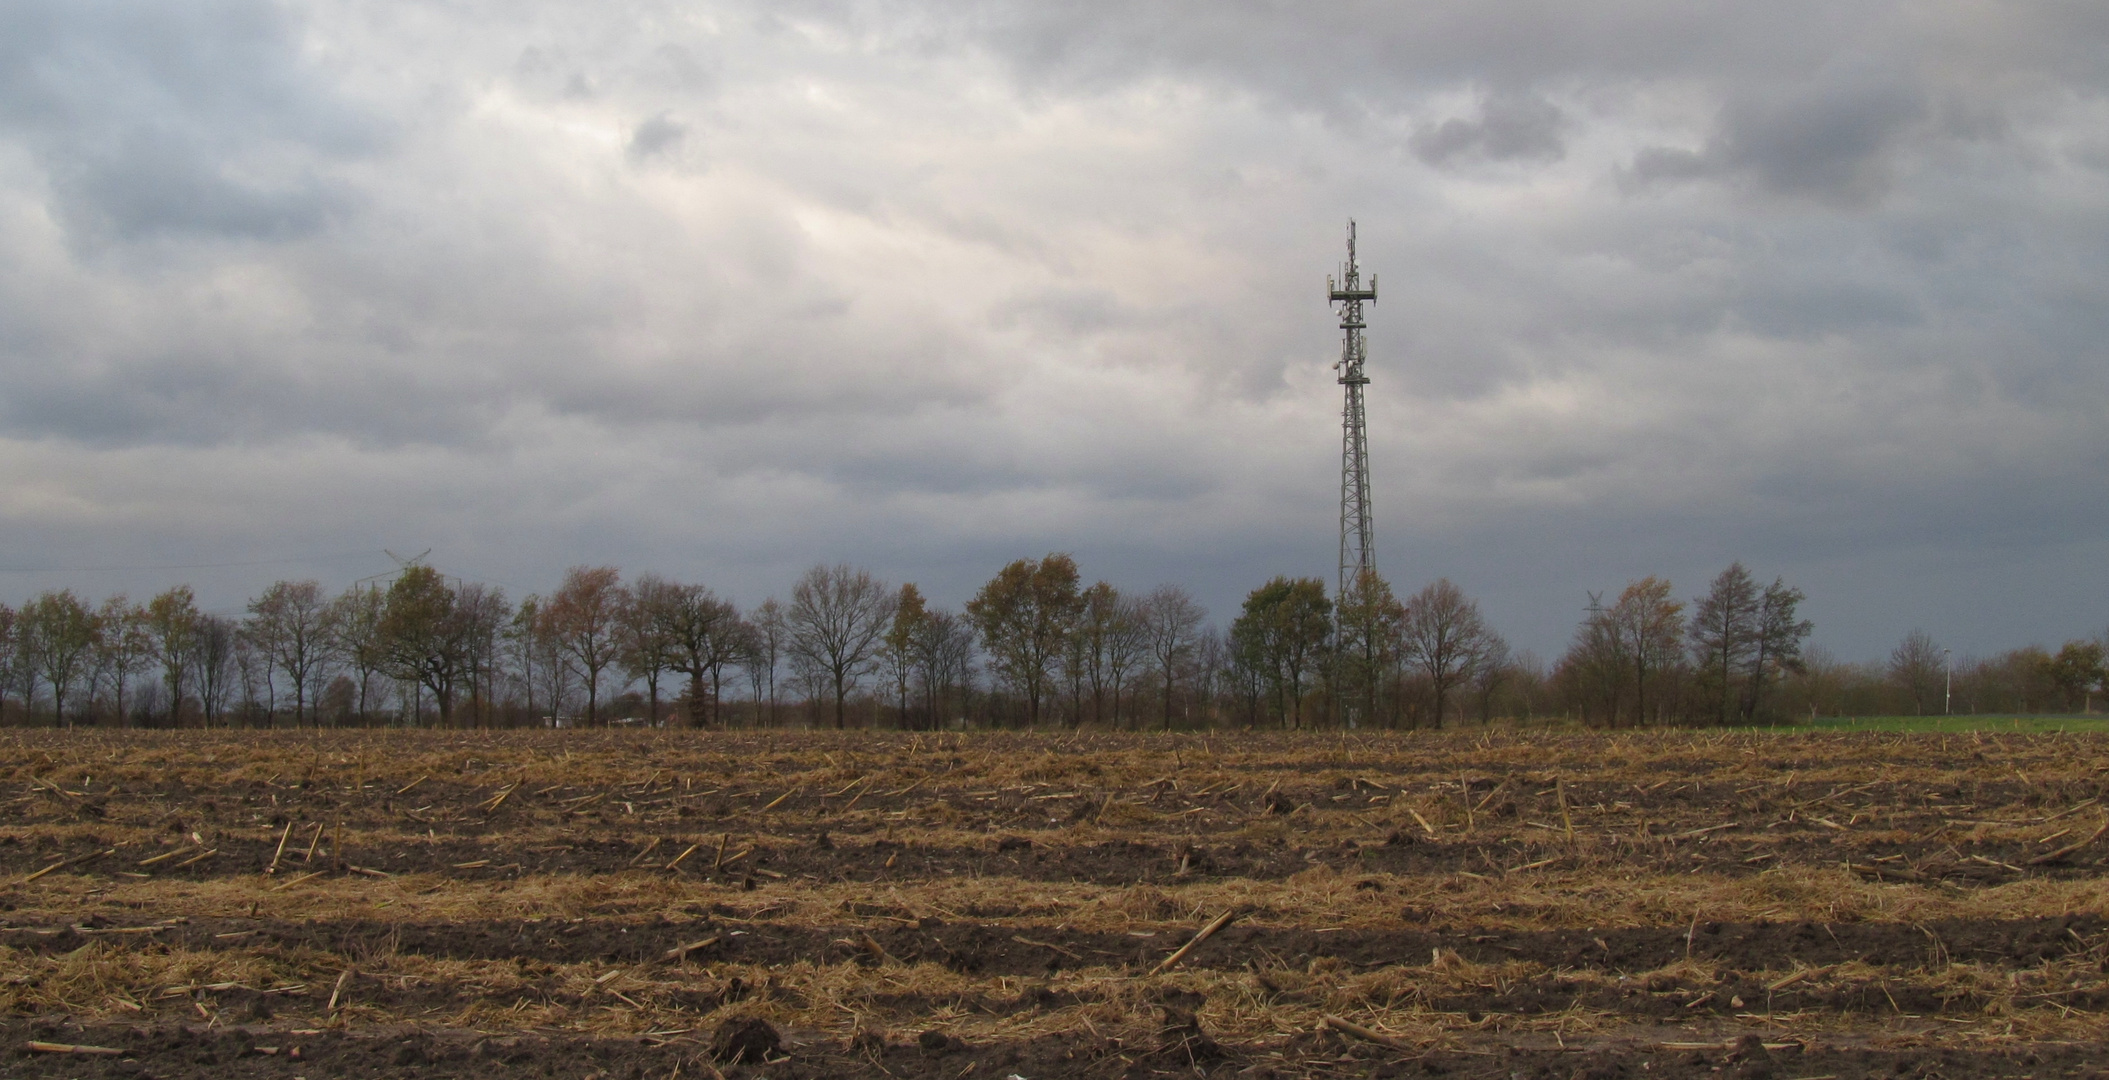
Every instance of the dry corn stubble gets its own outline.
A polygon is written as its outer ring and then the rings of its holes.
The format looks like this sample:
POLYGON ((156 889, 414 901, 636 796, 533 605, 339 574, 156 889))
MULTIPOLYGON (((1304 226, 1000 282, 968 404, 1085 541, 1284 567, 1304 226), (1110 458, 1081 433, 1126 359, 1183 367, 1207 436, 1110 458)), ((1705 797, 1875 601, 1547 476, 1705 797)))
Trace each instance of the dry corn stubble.
POLYGON ((1751 1030, 1853 1044, 2027 1045, 2098 1041, 2108 944, 2098 852, 2062 850, 2093 831, 2105 745, 2099 739, 1519 733, 1461 736, 971 736, 529 733, 136 734, 0 732, 0 781, 18 784, 18 819, 0 828, 0 864, 33 870, 108 845, 120 853, 8 888, 0 938, 0 1011, 132 1022, 244 1022, 253 1027, 553 1029, 595 1036, 700 1031, 733 1016, 763 1018, 812 1047, 865 1032, 943 1028, 970 1045, 1149 1045, 1182 1009, 1238 1060, 1320 1052, 1311 1033, 1328 1014, 1390 1040, 1466 1053, 1491 1041, 1619 1040, 1668 1029, 1698 1040, 1751 1030), (317 824, 341 822, 345 874, 300 842, 317 824), (1218 914, 1237 920, 1169 972, 1150 971, 1218 914), (144 860, 196 846, 219 855, 176 871, 144 860), (669 962, 665 953, 708 936, 716 943, 669 962), (321 1005, 341 977, 344 1001, 325 1019, 321 1005))

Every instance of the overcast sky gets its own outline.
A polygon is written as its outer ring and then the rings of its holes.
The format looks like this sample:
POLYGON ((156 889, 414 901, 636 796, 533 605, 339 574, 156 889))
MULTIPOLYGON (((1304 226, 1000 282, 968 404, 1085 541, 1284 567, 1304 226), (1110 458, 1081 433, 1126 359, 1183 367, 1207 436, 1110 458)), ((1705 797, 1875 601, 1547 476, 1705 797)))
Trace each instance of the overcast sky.
POLYGON ((1370 312, 1369 406, 1379 566, 1404 593, 1447 575, 1519 646, 1556 656, 1591 592, 1657 573, 1689 598, 1732 559, 1806 589, 1817 642, 1848 658, 1878 658, 1916 626, 1963 655, 2096 633, 2109 617, 2109 5, 1640 0, 1596 3, 872 2, 651 3, 8 0, 0 20, 0 599, 66 585, 94 597, 188 582, 224 610, 281 576, 343 585, 423 550, 445 571, 537 592, 578 562, 657 570, 756 603, 817 561, 858 563, 956 606, 1006 560, 1062 549, 1117 586, 1188 585, 1220 619, 1272 574, 1334 574, 1339 458, 1338 328, 1322 291, 1352 216, 1382 295, 1370 312))

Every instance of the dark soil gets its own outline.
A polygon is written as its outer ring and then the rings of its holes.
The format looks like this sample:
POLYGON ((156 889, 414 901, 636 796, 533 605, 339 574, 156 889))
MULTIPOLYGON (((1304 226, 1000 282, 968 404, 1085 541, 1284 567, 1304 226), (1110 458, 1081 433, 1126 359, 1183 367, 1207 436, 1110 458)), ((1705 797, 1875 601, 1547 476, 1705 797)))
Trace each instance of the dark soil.
POLYGON ((1450 1077, 1512 1080, 2088 1078, 2107 1060, 2109 920, 2098 902, 2065 917, 1896 922, 1691 923, 1689 911, 1638 925, 1523 930, 1478 924, 1555 925, 1499 881, 1612 894, 1637 878, 1745 879, 1781 867, 1840 869, 1941 902, 2023 879, 2102 880, 2109 738, 1760 735, 1711 733, 1141 736, 526 732, 522 733, 0 733, 0 998, 0 1077, 396 1077, 735 1078, 1450 1077), (153 882, 258 878, 276 860, 274 881, 351 875, 383 892, 427 883, 652 876, 735 888, 637 889, 652 909, 611 901, 586 918, 435 920, 353 901, 306 921, 183 911, 187 888, 157 893, 153 882), (133 1002, 74 992, 56 973, 79 951, 89 959, 177 950, 263 959, 287 984, 132 987, 133 1002), (939 993, 875 970, 857 995, 854 1037, 746 1022, 843 1023, 780 971, 805 963, 881 965, 932 962, 968 976, 939 993), (1392 968, 1415 969, 1366 985, 1411 987, 1397 1000, 1360 1003, 1386 1031, 1447 1032, 1445 1050, 1416 1053, 1307 1029, 1312 1014, 1341 1008, 1340 983, 1392 968), (1158 902, 1184 883, 1250 881, 1252 905, 1165 976, 1149 974, 1207 917, 1158 902), (1014 900, 1003 881, 1154 887, 1129 895, 1160 920, 1077 931, 1055 888, 1014 900), (1358 929, 1301 923, 1275 884, 1320 867, 1353 888, 1358 929), (1104 981, 1050 975, 1108 968, 1150 985, 1154 1010, 1102 1035, 1104 981), (1182 977, 1189 971, 1239 972, 1236 1009, 1212 1011, 1182 977), (1294 1035, 1249 1022, 1231 1039, 1206 1021, 1271 1008, 1307 1027, 1294 1035), (777 901, 822 883, 853 883, 831 915, 777 901), (1069 1030, 1037 1041, 987 1041, 992 1016, 1069 1030), (463 1014, 566 1026, 492 1033, 434 1027, 463 1014), (586 1037, 613 1010, 657 1025, 651 1038, 586 1037), (1464 873, 1477 877, 1469 910, 1429 899, 1464 873), (652 969, 624 982, 593 983, 567 964, 652 969), (114 1055, 32 1053, 30 1041, 112 1047, 114 1055), (2006 1043, 2031 1026, 2081 1043, 2006 1043), (1580 1016, 1592 1042, 1539 1018, 1580 1016), (956 905, 938 906, 947 881, 974 881, 956 905), (1535 978, 1479 966, 1538 964, 1535 978), (1687 958, 1709 975, 1672 975, 1687 958))
MULTIPOLYGON (((1427 778, 1362 769, 1352 778, 1282 770, 1213 794, 1184 794, 1168 782, 1126 788, 1080 784, 1069 790, 861 789, 836 796, 770 786, 765 773, 743 790, 704 791, 668 780, 638 786, 514 791, 490 809, 502 787, 425 779, 408 792, 378 780, 356 787, 240 780, 205 792, 171 782, 151 791, 86 783, 63 797, 38 788, 15 803, 20 820, 83 827, 59 845, 0 835, 0 873, 25 873, 116 845, 120 854, 86 864, 87 872, 135 871, 186 879, 255 874, 271 864, 287 824, 294 826, 280 869, 288 874, 341 865, 478 880, 556 873, 674 873, 736 881, 760 866, 788 877, 840 881, 885 881, 957 875, 1119 884, 1239 878, 1274 881, 1319 864, 1374 873, 1501 872, 1557 853, 1558 796, 1519 772, 1482 777, 1471 789, 1482 838, 1404 829, 1333 847, 1248 843, 1230 835, 1251 821, 1269 818, 1331 824, 1384 810, 1393 798, 1428 791, 1427 778), (1101 816, 1110 800, 1130 804, 1157 818, 1136 828, 1148 838, 1076 845, 1064 833, 1101 816), (895 813, 991 834, 985 846, 943 847, 890 841, 895 813), (689 845, 728 836, 735 856, 756 833, 803 835, 801 842, 766 841, 714 874, 711 846, 665 869, 689 845), (185 847, 195 831, 216 854, 183 867, 184 857, 140 869, 140 859, 185 847), (317 826, 342 825, 342 851, 325 841, 311 863, 306 848, 317 826)), ((1736 877, 1791 863, 1852 863, 1895 880, 1993 884, 2027 876, 2097 877, 2107 844, 2050 864, 2031 864, 2044 851, 2009 832, 1977 830, 1975 822, 2109 798, 2109 781, 2025 784, 2011 774, 1936 785, 1893 780, 1814 790, 1720 778, 1710 760, 1651 784, 1573 780, 1564 787, 1576 821, 1620 837, 1617 857, 1736 877)))
POLYGON ((1157 1039, 1138 1047, 1086 1036, 976 1045, 948 1037, 866 1035, 848 1044, 832 1040, 790 1041, 757 1063, 713 1059, 712 1037, 689 1032, 659 1040, 585 1038, 549 1033, 291 1031, 266 1027, 231 1028, 75 1026, 0 1020, 0 1073, 10 1077, 186 1080, 312 1077, 424 1078, 454 1076, 623 1080, 706 1074, 709 1064, 730 1080, 767 1077, 779 1080, 927 1080, 1021 1076, 1036 1080, 1059 1077, 1446 1077, 1455 1080, 1555 1080, 1633 1078, 1776 1080, 1823 1076, 1846 1080, 1973 1080, 1980 1077, 2103 1078, 2109 1043, 1978 1050, 1947 1048, 1877 1049, 1841 1045, 1769 1049, 1753 1036, 1705 1050, 1673 1049, 1641 1041, 1548 1047, 1497 1044, 1415 1054, 1342 1040, 1332 1034, 1299 1036, 1280 1048, 1220 1045, 1176 1012, 1157 1039), (31 1040, 120 1050, 115 1056, 30 1052, 31 1040))
MULTIPOLYGON (((715 882, 798 880, 880 882, 948 877, 997 877, 1110 885, 1165 884, 1235 879, 1279 880, 1321 865, 1349 873, 1421 875, 1459 872, 1502 873, 1546 857, 1546 851, 1513 836, 1479 842, 1426 840, 1398 832, 1390 842, 1312 848, 1191 840, 1158 844, 1128 840, 1072 846, 1005 837, 977 847, 907 846, 889 842, 761 846, 714 872, 708 850, 665 868, 689 843, 646 849, 668 833, 651 831, 626 839, 570 834, 490 840, 457 837, 413 838, 377 847, 368 836, 346 845, 340 858, 282 859, 278 873, 286 879, 318 869, 338 874, 353 866, 394 875, 415 873, 470 880, 516 879, 547 874, 667 874, 715 882)), ((1753 876, 1781 863, 1852 863, 1871 879, 1993 885, 2027 877, 2092 878, 2103 874, 2097 852, 2083 852, 2054 864, 2026 865, 2040 851, 2019 841, 1977 843, 1962 857, 1947 839, 1892 840, 1887 833, 1773 832, 1757 838, 1725 831, 1695 840, 1628 841, 1620 857, 1731 877, 1753 876)), ((271 864, 276 839, 214 839, 212 857, 186 867, 169 863, 144 868, 155 876, 189 880, 258 875, 271 864)), ((62 859, 86 856, 123 841, 94 837, 30 851, 12 837, 0 837, 0 874, 27 874, 62 859)), ((83 874, 128 870, 159 851, 127 844, 119 853, 80 864, 83 874)))
MULTIPOLYGON (((107 949, 306 950, 349 956, 397 953, 447 959, 629 964, 663 961, 668 951, 712 935, 719 941, 687 956, 691 963, 727 961, 765 965, 871 959, 856 939, 868 932, 891 956, 907 962, 927 961, 979 975, 1034 975, 1089 966, 1148 968, 1184 942, 1187 932, 1120 933, 923 920, 916 925, 797 927, 754 922, 590 919, 407 922, 348 919, 324 922, 198 917, 145 934, 122 927, 19 927, 0 929, 0 945, 38 954, 60 954, 97 942, 107 949)), ((1853 961, 1905 970, 1975 961, 2027 968, 2102 946, 2108 928, 2093 914, 2044 919, 1936 921, 1918 925, 1887 923, 1699 923, 1693 926, 1560 931, 1482 929, 1333 932, 1234 924, 1194 949, 1181 962, 1188 967, 1243 968, 1264 957, 1268 965, 1303 967, 1316 958, 1333 958, 1359 968, 1428 964, 1438 949, 1476 962, 1533 961, 1556 970, 1644 974, 1689 956, 1752 972, 1853 961)))

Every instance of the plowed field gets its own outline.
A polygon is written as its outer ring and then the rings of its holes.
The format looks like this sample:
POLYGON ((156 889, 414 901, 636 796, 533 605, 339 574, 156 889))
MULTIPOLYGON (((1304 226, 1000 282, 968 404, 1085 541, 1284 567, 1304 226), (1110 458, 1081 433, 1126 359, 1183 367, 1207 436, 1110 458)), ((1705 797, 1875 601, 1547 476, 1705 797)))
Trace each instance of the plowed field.
POLYGON ((0 1075, 46 1077, 1025 1077, 1838 1077, 2109 1076, 2109 891, 2109 736, 1743 733, 1327 735, 636 733, 10 733, 0 743, 0 1075))

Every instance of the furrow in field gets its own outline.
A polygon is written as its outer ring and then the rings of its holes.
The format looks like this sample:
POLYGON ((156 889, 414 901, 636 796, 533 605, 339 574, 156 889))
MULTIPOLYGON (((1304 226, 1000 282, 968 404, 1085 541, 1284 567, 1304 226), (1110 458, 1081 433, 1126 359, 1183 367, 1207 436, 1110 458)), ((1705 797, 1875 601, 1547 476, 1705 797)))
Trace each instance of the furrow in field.
MULTIPOLYGON (((409 1071, 532 1074, 939 1077, 1153 1076, 1796 1077, 2067 1075, 2100 1055, 2109 995, 2109 913, 2102 896, 2109 739, 2062 737, 1500 732, 1192 735, 597 732, 0 733, 0 1017, 0 1038, 121 1047, 144 1071, 175 1078, 289 1075, 286 1047, 305 1042, 306 1075, 409 1071), (712 1035, 750 1017, 774 1024, 785 1055, 760 1066, 710 1056, 712 1035), (1160 971, 1197 928, 1228 912, 1237 919, 1160 971)), ((15 1057, 21 1075, 96 1075, 101 1058, 15 1057)))
MULTIPOLYGON (((343 956, 399 954, 445 959, 631 964, 664 962, 673 951, 708 939, 695 958, 766 965, 842 962, 868 956, 874 943, 890 958, 983 975, 1039 975, 1066 969, 1148 970, 1192 935, 1170 927, 1122 932, 1085 932, 1046 922, 954 923, 938 919, 818 926, 787 926, 755 921, 582 919, 399 921, 357 918, 323 921, 207 917, 161 926, 124 927, 63 925, 0 928, 0 946, 31 955, 59 955, 96 943, 108 951, 170 949, 201 951, 305 950, 343 956)), ((2092 914, 2017 920, 1938 920, 1922 923, 1695 923, 1686 927, 1635 927, 1536 932, 1474 927, 1435 931, 1232 925, 1182 958, 1185 968, 1303 967, 1324 958, 1358 969, 1423 965, 1447 955, 1474 963, 1534 962, 1549 971, 1648 972, 1691 961, 1743 972, 1785 971, 1850 963, 1907 969, 1961 962, 2022 970, 2069 958, 2109 956, 2109 924, 2092 914)))
MULTIPOLYGON (((1410 1054, 1328 1035, 1305 1034, 1256 1048, 1203 1043, 1169 1028, 1137 1039, 1079 1033, 976 1042, 915 1032, 869 1033, 865 1038, 792 1041, 765 1071, 780 1080, 934 1080, 965 1077, 1108 1077, 1207 1074, 1277 1080, 1333 1076, 1485 1078, 1643 1075, 1668 1080, 1758 1076, 1835 1078, 2047 1076, 2084 1076, 2096 1065, 2089 1046, 1874 1047, 1851 1041, 1803 1045, 1785 1036, 1697 1043, 1576 1037, 1527 1047, 1429 1047, 1410 1054)), ((146 1032, 124 1026, 35 1025, 21 1020, 0 1020, 0 1038, 18 1046, 38 1037, 116 1049, 107 1075, 282 1077, 297 1071, 312 1075, 470 1074, 496 1078, 549 1076, 553 1061, 602 1076, 687 1076, 721 1069, 707 1055, 708 1034, 685 1028, 650 1037, 595 1038, 566 1033, 449 1031, 285 1033, 194 1025, 146 1032)), ((11 1075, 37 1079, 81 1076, 98 1058, 36 1054, 15 1059, 11 1075)), ((721 1075, 760 1075, 761 1071, 730 1065, 721 1075)))
POLYGON ((1351 873, 1404 875, 1495 874, 1542 868, 1676 867, 1730 875, 1757 875, 1786 866, 1850 866, 1874 881, 1945 881, 1966 887, 2031 879, 2099 878, 2109 841, 2051 859, 2060 846, 2083 839, 2100 827, 2090 822, 2077 829, 2036 828, 2027 835, 1981 827, 1970 833, 1872 828, 1754 830, 1709 826, 1659 833, 1562 832, 1555 828, 1484 830, 1470 836, 1432 838, 1404 829, 1362 830, 1359 836, 1283 827, 1229 840, 1192 836, 1105 839, 1010 833, 986 838, 906 832, 852 840, 829 828, 721 831, 545 829, 473 837, 350 828, 314 852, 296 844, 289 856, 278 847, 279 835, 216 834, 174 843, 106 827, 12 828, 0 834, 0 874, 21 877, 71 859, 94 860, 96 872, 139 878, 206 880, 260 874, 274 864, 282 874, 352 866, 394 874, 417 873, 470 881, 552 874, 663 874, 708 881, 803 879, 884 883, 950 876, 1125 885, 1217 880, 1282 880, 1320 866, 1351 873))

